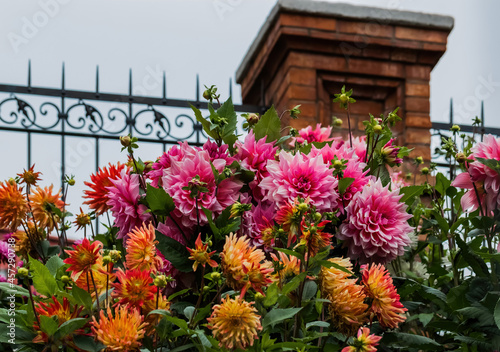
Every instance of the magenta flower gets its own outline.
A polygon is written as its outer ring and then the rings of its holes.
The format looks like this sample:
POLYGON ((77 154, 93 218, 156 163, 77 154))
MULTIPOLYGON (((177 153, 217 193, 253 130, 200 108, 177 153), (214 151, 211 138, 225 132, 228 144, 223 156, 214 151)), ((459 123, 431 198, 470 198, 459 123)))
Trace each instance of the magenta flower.
POLYGON ((317 124, 314 130, 311 125, 298 131, 299 135, 295 139, 296 143, 303 144, 306 142, 309 144, 313 142, 326 142, 334 139, 329 136, 331 135, 332 127, 321 127, 321 124, 317 124))
POLYGON ((207 151, 209 155, 211 160, 213 161, 217 159, 221 159, 225 160, 226 164, 226 166, 230 166, 236 159, 230 156, 229 152, 228 151, 229 145, 225 144, 219 147, 216 143, 209 140, 207 140, 207 141, 203 146, 203 150, 207 151))
MULTIPOLYGON (((468 164, 468 172, 461 173, 452 181, 452 186, 469 189, 461 199, 461 206, 464 211, 473 211, 478 209, 480 200, 484 215, 488 215, 500 205, 500 175, 494 170, 484 165, 477 161, 468 164), (479 200, 474 189, 474 184, 479 196, 479 200)), ((500 139, 490 135, 486 135, 483 142, 481 142, 472 148, 472 153, 469 159, 474 159, 479 158, 500 160, 500 139)))
MULTIPOLYGON (((186 156, 181 160, 171 162, 171 168, 165 169, 162 181, 163 187, 166 191, 173 199, 176 206, 174 213, 176 217, 181 219, 183 226, 189 227, 197 224, 197 218, 199 215, 200 225, 205 225, 208 221, 206 216, 201 207, 211 210, 214 215, 218 215, 227 207, 233 204, 238 198, 240 189, 242 185, 240 181, 235 181, 229 178, 225 179, 217 186, 212 168, 210 156, 207 151, 199 151, 193 156, 186 156), (197 187, 204 190, 199 192, 198 196, 194 196, 192 192, 193 187, 197 187)), ((213 165, 218 172, 222 172, 227 163, 222 159, 216 159, 212 161, 213 165)))
POLYGON ((401 148, 394 146, 394 139, 390 139, 381 149, 381 153, 386 163, 391 166, 395 166, 397 164, 401 164, 403 161, 403 159, 399 158, 398 155, 400 149, 401 148))
POLYGON ((242 143, 238 141, 236 143, 237 152, 236 157, 240 162, 242 168, 255 172, 255 178, 249 184, 253 197, 258 200, 262 199, 264 195, 259 185, 263 178, 269 174, 266 168, 267 160, 274 160, 275 155, 278 148, 273 146, 273 143, 266 143, 265 138, 256 141, 252 130, 245 138, 244 142, 242 143))
POLYGON ((261 181, 260 186, 267 193, 264 199, 276 203, 277 208, 292 200, 298 197, 310 199, 310 203, 316 206, 318 210, 331 210, 337 207, 337 201, 339 196, 336 190, 338 183, 328 165, 323 162, 323 158, 319 155, 315 157, 309 158, 299 153, 294 155, 284 151, 279 152, 279 161, 271 160, 267 162, 267 169, 270 174, 261 181))
POLYGON ((391 189, 395 189, 410 186, 410 183, 405 180, 405 177, 402 171, 398 171, 400 172, 394 172, 390 173, 391 183, 391 189))
POLYGON ((114 225, 120 229, 116 238, 125 238, 130 231, 136 227, 140 227, 143 223, 149 221, 151 216, 147 211, 147 206, 138 203, 140 195, 139 194, 139 176, 136 174, 130 174, 124 169, 121 173, 121 178, 110 180, 114 186, 106 187, 109 191, 108 196, 109 199, 107 204, 111 207, 111 212, 115 218, 114 225))
POLYGON ((188 145, 187 141, 182 143, 179 142, 179 145, 175 145, 166 152, 161 155, 158 161, 152 164, 152 169, 147 175, 148 178, 152 180, 151 185, 155 187, 161 186, 161 179, 163 175, 164 170, 170 167, 172 160, 180 160, 186 155, 194 155, 201 148, 194 148, 188 145))
POLYGON ((248 212, 245 212, 242 218, 242 228, 243 234, 247 236, 250 240, 252 245, 258 248, 264 249, 264 243, 262 233, 265 230, 273 226, 273 220, 275 213, 273 204, 263 203, 259 201, 257 205, 252 207, 252 210, 248 212))
POLYGON ((6 264, 7 262, 8 264, 9 251, 9 247, 8 243, 2 240, 0 240, 0 263, 6 264))
POLYGON ((398 190, 390 191, 388 186, 383 187, 379 179, 375 182, 371 181, 364 187, 362 191, 355 194, 352 200, 346 209, 347 217, 346 221, 340 226, 337 238, 344 241, 344 245, 348 248, 349 256, 353 259, 358 259, 362 263, 374 262, 379 263, 386 263, 404 254, 404 248, 410 245, 411 241, 408 235, 414 230, 406 221, 413 216, 406 212, 407 205, 399 202, 402 196, 398 190))

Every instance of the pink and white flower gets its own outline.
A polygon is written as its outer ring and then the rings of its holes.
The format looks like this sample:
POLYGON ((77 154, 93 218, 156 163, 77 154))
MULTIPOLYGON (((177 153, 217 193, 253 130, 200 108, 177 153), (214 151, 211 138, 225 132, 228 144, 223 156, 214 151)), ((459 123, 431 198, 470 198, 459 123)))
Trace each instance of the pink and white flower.
POLYGON ((340 240, 343 240, 351 258, 357 259, 362 263, 374 262, 379 263, 386 263, 404 254, 405 248, 411 244, 409 234, 414 230, 406 221, 413 216, 406 212, 407 206, 399 201, 401 197, 399 190, 390 191, 388 186, 384 187, 379 180, 369 182, 362 191, 355 194, 346 209, 347 219, 340 227, 337 236, 340 240))

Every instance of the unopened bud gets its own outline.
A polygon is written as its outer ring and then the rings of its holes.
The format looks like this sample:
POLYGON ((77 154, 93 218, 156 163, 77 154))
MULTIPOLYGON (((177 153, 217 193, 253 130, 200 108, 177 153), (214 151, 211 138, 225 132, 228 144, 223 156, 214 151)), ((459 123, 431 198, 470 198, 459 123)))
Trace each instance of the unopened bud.
POLYGON ((105 255, 107 256, 103 256, 103 265, 107 265, 113 262, 113 261, 110 255, 105 255))
POLYGON ((211 275, 212 280, 217 281, 221 278, 221 274, 218 272, 212 272, 211 275))
POLYGON ((321 220, 322 216, 322 214, 318 212, 316 212, 315 215, 315 221, 318 222, 321 220))
POLYGON ((114 249, 109 251, 109 255, 114 263, 115 263, 121 259, 121 252, 118 250, 114 249))
POLYGON ((333 121, 333 125, 337 127, 338 127, 342 126, 343 122, 343 120, 339 118, 335 118, 333 121))
POLYGON ((423 164, 423 162, 424 162, 422 157, 420 156, 416 158, 415 161, 417 164, 423 164))
POLYGON ((424 175, 428 175, 429 173, 429 168, 425 167, 421 169, 421 173, 424 175))
POLYGON ((335 160, 333 163, 333 167, 336 169, 341 169, 343 166, 343 162, 340 160, 335 160))
POLYGON ((159 275, 155 277, 154 281, 154 285, 160 288, 162 288, 166 286, 167 284, 167 279, 165 275, 159 275))
POLYGON ((339 98, 340 102, 344 104, 348 102, 349 98, 347 95, 348 94, 342 93, 344 94, 341 94, 339 98))
POLYGON ((131 140, 130 136, 121 136, 120 139, 120 141, 123 147, 129 147, 131 144, 131 140))
POLYGON ((460 126, 456 125, 454 125, 451 127, 451 131, 454 132, 459 132, 460 130, 460 126))
POLYGON ((203 94, 203 98, 207 100, 210 100, 211 98, 211 94, 210 89, 209 91, 208 89, 204 91, 203 94))
POLYGON ((303 212, 307 211, 308 207, 309 206, 305 203, 300 203, 298 206, 299 211, 303 212))
POLYGON ((255 293, 254 297, 256 301, 260 301, 264 299, 264 295, 262 293, 258 292, 256 293, 255 293))
POLYGON ((464 163, 467 159, 466 155, 462 152, 458 152, 460 153, 457 153, 455 157, 457 161, 457 162, 462 163, 464 163))
POLYGON ((254 113, 250 113, 246 118, 247 121, 250 126, 252 126, 256 124, 259 120, 260 119, 259 115, 254 113))
POLYGON ((373 128, 374 133, 376 134, 380 134, 382 132, 383 128, 381 125, 375 125, 373 128))
POLYGON ((75 184, 75 180, 73 178, 69 178, 71 179, 68 179, 67 184, 71 186, 74 186, 75 184))
POLYGON ((68 275, 64 275, 61 277, 61 281, 65 284, 68 284, 70 281, 70 277, 66 276, 68 275))
POLYGON ((29 270, 27 268, 21 267, 23 268, 19 268, 17 273, 20 278, 26 278, 29 274, 29 270))

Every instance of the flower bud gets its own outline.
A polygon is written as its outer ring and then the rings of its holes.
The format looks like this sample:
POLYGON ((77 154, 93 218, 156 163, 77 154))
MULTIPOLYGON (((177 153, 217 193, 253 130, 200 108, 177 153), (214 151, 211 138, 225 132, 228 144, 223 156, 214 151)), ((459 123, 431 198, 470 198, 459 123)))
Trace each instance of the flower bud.
POLYGON ((375 125, 373 128, 374 133, 376 134, 380 134, 382 132, 383 128, 381 125, 375 125))
POLYGON ((420 156, 416 158, 415 161, 417 164, 423 164, 423 162, 424 162, 422 157, 420 156))
POLYGON ((14 178, 9 178, 8 183, 13 186, 14 184, 15 186, 16 182, 14 178))
POLYGON ((298 206, 299 211, 304 212, 308 210, 308 205, 305 203, 300 203, 298 206))
POLYGON ((338 127, 342 126, 343 122, 343 120, 339 118, 335 118, 333 121, 333 125, 337 127, 338 127))
POLYGON ((166 286, 167 284, 167 279, 165 275, 159 275, 155 277, 154 281, 154 285, 160 288, 162 288, 166 286))
POLYGON ((73 178, 69 178, 71 179, 68 179, 67 184, 71 186, 74 186, 75 184, 75 180, 73 178))
POLYGON ((315 215, 315 221, 318 222, 321 220, 322 216, 322 214, 318 212, 316 212, 315 215))
POLYGON ((342 161, 340 160, 335 160, 333 163, 333 167, 336 169, 341 169, 343 166, 344 165, 342 161))
POLYGON ((221 274, 218 272, 212 272, 211 275, 212 280, 217 281, 221 278, 221 274))
POLYGON ((70 281, 70 280, 69 276, 65 275, 64 274, 61 278, 61 280, 65 285, 69 283, 70 281))
POLYGON ((208 89, 204 91, 203 94, 203 98, 207 100, 210 100, 211 98, 211 94, 210 89, 209 91, 208 89))
POLYGON ((457 153, 455 157, 457 161, 457 162, 462 163, 464 163, 467 159, 466 155, 462 152, 458 152, 460 153, 457 153))
POLYGON ((425 167, 421 169, 421 173, 424 175, 428 175, 429 173, 429 168, 425 167))
POLYGON ((113 262, 113 261, 110 255, 106 255, 104 256, 103 257, 103 265, 107 265, 113 262))
POLYGON ((340 95, 339 98, 340 102, 343 104, 347 103, 349 100, 349 96, 348 98, 347 94, 344 93, 340 95))
POLYGON ((256 124, 260 119, 260 116, 257 114, 253 113, 249 113, 246 119, 249 125, 252 126, 256 124))
POLYGON ((460 126, 456 125, 454 125, 451 127, 451 131, 454 132, 459 132, 460 130, 460 126))
POLYGON ((114 263, 121 259, 121 252, 118 250, 114 249, 109 251, 109 255, 114 263))
POLYGON ((29 270, 27 268, 23 267, 21 268, 19 268, 17 273, 20 278, 24 278, 28 277, 29 273, 29 270))
POLYGON ((122 136, 120 137, 120 141, 123 147, 129 147, 131 144, 131 140, 130 136, 126 135, 128 136, 122 136))
POLYGON ((256 293, 255 293, 254 297, 256 301, 260 301, 264 299, 264 295, 262 293, 258 292, 256 293))
POLYGON ((210 289, 210 287, 208 286, 204 286, 203 288, 203 292, 204 294, 209 293, 210 289))

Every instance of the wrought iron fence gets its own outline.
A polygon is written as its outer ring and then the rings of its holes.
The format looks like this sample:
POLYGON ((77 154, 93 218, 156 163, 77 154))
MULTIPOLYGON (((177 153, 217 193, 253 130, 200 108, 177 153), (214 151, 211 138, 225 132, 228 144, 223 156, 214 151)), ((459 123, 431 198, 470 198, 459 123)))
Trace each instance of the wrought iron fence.
MULTIPOLYGON (((431 152, 440 146, 442 137, 448 138, 453 134, 450 130, 453 125, 459 125, 461 133, 472 135, 473 137, 478 136, 482 142, 484 134, 490 134, 500 136, 500 128, 489 127, 485 127, 484 120, 484 101, 481 102, 481 106, 479 114, 477 116, 480 120, 480 125, 473 125, 455 124, 454 119, 453 99, 450 99, 450 107, 449 122, 446 123, 442 122, 432 122, 432 133, 431 152)), ((448 159, 434 152, 432 160, 437 166, 440 169, 448 174, 451 180, 455 173, 455 168, 457 167, 453 159, 448 159)))
MULTIPOLYGON (((26 86, 0 84, 0 94, 4 93, 8 96, 0 101, 0 131, 24 132, 27 137, 27 166, 32 165, 33 135, 38 134, 59 136, 61 141, 61 183, 64 178, 66 159, 66 137, 92 138, 95 142, 95 168, 100 167, 100 140, 116 139, 121 135, 129 133, 140 138, 141 142, 162 144, 164 152, 167 146, 182 141, 188 141, 191 145, 201 146, 207 138, 200 125, 193 117, 190 104, 199 109, 207 109, 208 103, 200 101, 200 86, 198 74, 196 78, 196 101, 167 98, 167 81, 164 72, 162 83, 162 97, 157 97, 132 95, 132 70, 129 71, 128 94, 118 94, 102 93, 99 89, 99 67, 96 68, 95 83, 95 91, 80 91, 66 89, 65 74, 65 67, 63 62, 60 88, 33 87, 31 83, 31 63, 28 62, 28 77, 26 86), (29 100, 39 100, 37 106, 29 100), (103 108, 97 107, 101 103, 106 103, 103 108)), ((265 107, 250 105, 234 105, 235 110, 242 113, 263 112, 265 107)), ((232 80, 229 79, 229 95, 232 96, 232 80)))

